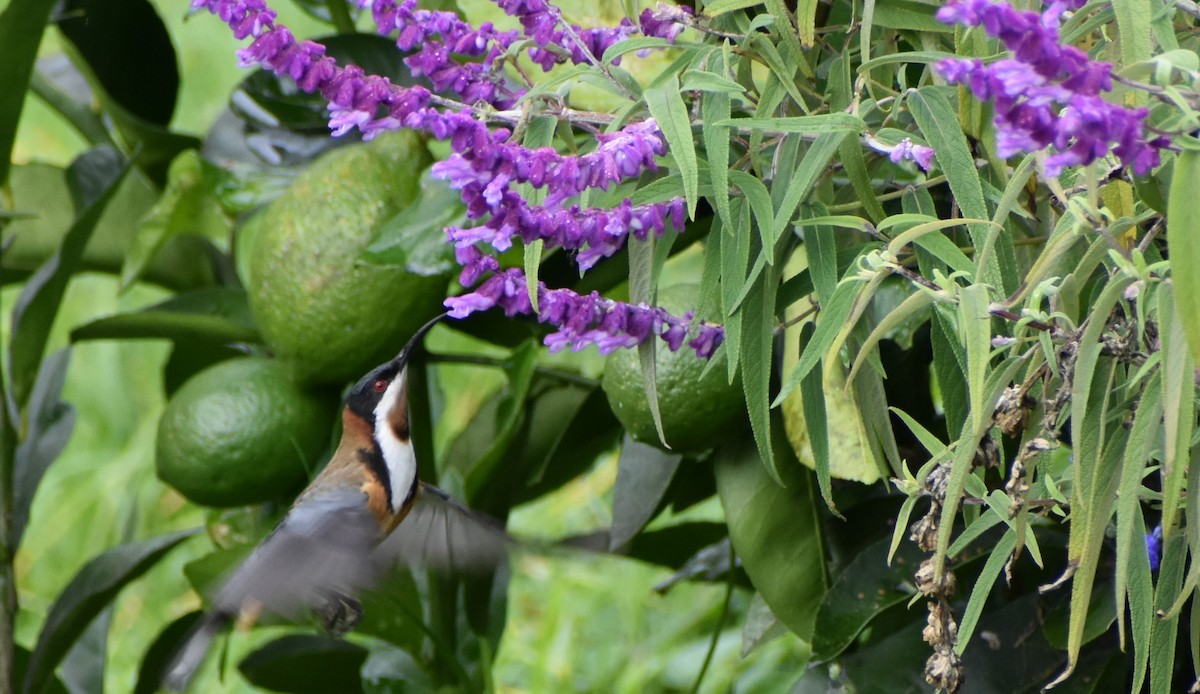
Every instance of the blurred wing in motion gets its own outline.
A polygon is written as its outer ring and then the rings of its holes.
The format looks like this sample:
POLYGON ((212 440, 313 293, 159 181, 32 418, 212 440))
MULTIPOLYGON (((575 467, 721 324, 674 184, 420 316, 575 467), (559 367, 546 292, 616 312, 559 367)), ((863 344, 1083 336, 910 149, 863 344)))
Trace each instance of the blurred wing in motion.
POLYGON ((383 571, 399 565, 411 568, 426 568, 453 574, 466 574, 490 571, 505 562, 514 543, 496 520, 467 508, 436 487, 422 483, 409 514, 375 551, 376 562, 383 571))
POLYGON ((297 504, 280 524, 229 578, 214 600, 214 611, 233 614, 261 608, 292 619, 303 617, 307 610, 320 604, 334 593, 350 595, 369 585, 377 578, 369 559, 380 531, 359 490, 348 490, 342 493, 326 494, 297 504))
POLYGON ((327 495, 297 503, 278 526, 227 579, 215 597, 211 611, 193 631, 175 657, 164 679, 164 686, 173 692, 185 689, 204 657, 210 641, 229 623, 243 616, 254 620, 263 609, 291 619, 303 618, 310 610, 319 610, 331 603, 336 605, 375 582, 379 574, 371 557, 380 529, 359 490, 348 490, 343 493, 327 495))

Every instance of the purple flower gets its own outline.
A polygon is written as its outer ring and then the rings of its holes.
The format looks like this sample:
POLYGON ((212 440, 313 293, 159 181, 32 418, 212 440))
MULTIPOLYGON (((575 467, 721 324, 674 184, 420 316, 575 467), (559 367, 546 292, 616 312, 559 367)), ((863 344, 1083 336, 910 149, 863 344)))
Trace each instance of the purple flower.
POLYGON ((871 137, 865 137, 864 140, 869 146, 878 151, 887 154, 890 161, 897 164, 907 160, 914 161, 923 171, 929 171, 932 167, 932 162, 935 152, 932 148, 922 145, 918 145, 912 142, 911 138, 905 138, 892 147, 871 137))
MULTIPOLYGON (((464 285, 476 290, 444 301, 452 317, 463 318, 474 312, 498 308, 510 316, 534 313, 525 276, 519 269, 500 270, 498 259, 480 249, 485 244, 502 253, 516 236, 529 243, 539 239, 573 252, 582 270, 617 251, 631 233, 640 238, 684 225, 683 199, 638 206, 626 200, 613 209, 569 207, 566 202, 589 188, 606 189, 656 167, 656 157, 666 153, 666 143, 653 119, 631 123, 618 131, 598 135, 593 151, 566 157, 549 148, 531 150, 509 141, 510 132, 477 119, 468 111, 446 113, 433 107, 430 91, 421 87, 404 88, 354 66, 339 67, 319 44, 297 40, 261 0, 193 0, 193 7, 203 7, 227 22, 238 37, 254 39, 238 56, 245 65, 259 65, 295 81, 302 90, 320 93, 328 102, 331 130, 338 136, 356 127, 366 139, 386 130, 415 127, 450 143, 454 154, 432 170, 461 193, 471 219, 484 220, 476 227, 447 229, 464 285), (532 206, 512 189, 517 182, 545 190, 543 205, 532 206)), ((542 0, 498 0, 503 8, 520 20, 526 32, 498 32, 489 23, 474 29, 451 13, 420 10, 415 0, 363 0, 384 33, 396 31, 401 49, 421 48, 406 60, 414 72, 425 75, 436 89, 453 91, 470 100, 502 105, 515 96, 495 68, 500 57, 518 40, 533 39, 530 55, 547 67, 565 60, 582 62, 602 55, 611 44, 629 37, 638 29, 626 20, 614 28, 584 29, 565 25, 557 9, 542 0)), ((660 308, 612 301, 594 292, 584 297, 568 289, 550 289, 538 283, 538 320, 556 328, 544 341, 552 349, 581 349, 594 343, 603 353, 634 346, 657 335, 674 351, 687 342, 701 356, 710 357, 724 338, 723 327, 704 323, 693 326, 692 315, 674 316, 660 308)), ((685 9, 661 7, 639 19, 643 33, 673 40, 688 19, 685 9)))
POLYGON ((1066 167, 1090 163, 1113 150, 1122 163, 1143 176, 1159 164, 1158 150, 1168 143, 1162 138, 1147 140, 1144 131, 1147 109, 1128 109, 1105 101, 1099 95, 1112 89, 1111 64, 1089 60, 1084 52, 1072 46, 1060 44, 1057 26, 1062 13, 1082 7, 1082 0, 1061 0, 1051 3, 1043 13, 1019 11, 1003 3, 986 0, 957 0, 942 7, 936 15, 943 21, 983 27, 988 34, 999 39, 1014 56, 986 66, 981 60, 952 59, 939 62, 934 67, 948 82, 967 86, 978 99, 994 101, 998 154, 1004 158, 1017 153, 1053 147, 1056 151, 1044 161, 1047 175, 1056 176, 1066 167))
MULTIPOLYGON (((595 344, 603 355, 622 348, 631 348, 656 335, 665 341, 669 350, 676 351, 683 345, 692 329, 692 313, 676 317, 658 306, 634 305, 605 298, 596 293, 581 295, 569 289, 549 289, 539 281, 537 290, 539 307, 538 321, 557 328, 544 339, 544 344, 553 351, 569 348, 576 351, 595 344)), ((521 270, 512 268, 497 273, 486 280, 473 292, 446 300, 445 305, 453 318, 464 318, 477 311, 501 308, 509 316, 534 312, 529 299, 525 276, 521 270)), ((703 323, 695 328, 695 336, 688 344, 700 357, 709 358, 724 339, 724 331, 721 326, 703 323)))
POLYGON ((1151 571, 1158 570, 1161 562, 1163 537, 1163 529, 1161 523, 1156 525, 1153 531, 1145 536, 1146 549, 1149 559, 1151 571))

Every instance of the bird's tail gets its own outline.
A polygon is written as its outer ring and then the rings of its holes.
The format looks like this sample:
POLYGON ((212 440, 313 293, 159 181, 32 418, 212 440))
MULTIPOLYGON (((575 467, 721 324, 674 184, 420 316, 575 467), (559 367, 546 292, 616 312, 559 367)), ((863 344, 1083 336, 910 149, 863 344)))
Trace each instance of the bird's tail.
POLYGON ((212 641, 232 620, 232 615, 220 612, 213 612, 204 616, 198 625, 193 629, 180 649, 176 653, 164 674, 162 686, 170 692, 183 692, 188 686, 205 656, 212 641))

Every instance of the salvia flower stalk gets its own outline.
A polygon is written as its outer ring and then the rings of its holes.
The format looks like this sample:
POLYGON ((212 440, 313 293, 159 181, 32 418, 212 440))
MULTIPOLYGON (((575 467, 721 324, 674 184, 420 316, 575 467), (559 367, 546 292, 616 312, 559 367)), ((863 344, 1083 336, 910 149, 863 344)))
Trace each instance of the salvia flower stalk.
MULTIPOLYGON (((613 301, 594 293, 583 297, 568 289, 553 289, 537 282, 538 311, 533 309, 528 278, 519 269, 502 270, 494 253, 508 249, 515 237, 571 252, 582 271, 617 252, 631 234, 637 238, 683 228, 683 199, 636 206, 628 199, 609 209, 584 207, 570 202, 588 189, 606 189, 657 168, 655 158, 667 152, 664 139, 653 119, 632 122, 615 131, 596 135, 595 150, 581 155, 563 155, 550 148, 530 149, 512 141, 509 128, 491 127, 466 105, 438 97, 422 86, 403 87, 354 66, 340 66, 315 42, 297 40, 262 0, 192 0, 192 7, 206 9, 229 25, 238 39, 252 39, 251 44, 237 53, 242 66, 259 65, 293 81, 304 91, 320 93, 328 103, 330 128, 336 137, 357 128, 366 140, 384 131, 413 128, 449 142, 454 153, 432 171, 460 192, 474 227, 447 229, 465 288, 480 284, 474 291, 445 301, 453 317, 463 318, 476 311, 498 308, 510 316, 536 313, 538 320, 557 329, 544 339, 550 349, 598 347, 603 354, 659 337, 674 351, 686 343, 701 357, 710 357, 724 338, 724 328, 673 315, 660 308, 613 301), (545 192, 541 204, 531 205, 513 187, 523 183, 545 192)), ((543 0, 497 0, 500 7, 520 21, 524 31, 499 31, 489 24, 474 28, 451 13, 421 10, 414 0, 360 0, 385 35, 396 31, 399 49, 421 49, 405 60, 415 74, 426 77, 437 92, 453 92, 468 101, 505 109, 525 92, 505 77, 500 61, 518 41, 530 40, 529 58, 546 70, 561 62, 595 62, 612 45, 637 33, 674 41, 689 16, 685 9, 664 7, 643 12, 636 27, 626 19, 618 27, 586 29, 567 24, 558 9, 543 0)))
POLYGON ((1062 14, 1081 8, 1085 0, 1062 0, 1050 3, 1043 12, 1019 11, 1004 3, 987 0, 955 0, 941 8, 936 15, 943 22, 983 28, 988 35, 998 39, 1013 56, 987 65, 980 59, 947 59, 936 64, 937 71, 950 83, 966 85, 977 99, 994 102, 998 154, 1003 157, 1053 147, 1055 152, 1046 158, 1044 168, 1048 176, 1057 176, 1067 167, 1091 163, 1111 151, 1138 175, 1144 175, 1160 163, 1158 151, 1169 144, 1165 138, 1148 138, 1145 132, 1146 108, 1130 109, 1108 102, 1099 95, 1112 89, 1111 64, 1092 60, 1081 49, 1061 43, 1058 28, 1062 14))

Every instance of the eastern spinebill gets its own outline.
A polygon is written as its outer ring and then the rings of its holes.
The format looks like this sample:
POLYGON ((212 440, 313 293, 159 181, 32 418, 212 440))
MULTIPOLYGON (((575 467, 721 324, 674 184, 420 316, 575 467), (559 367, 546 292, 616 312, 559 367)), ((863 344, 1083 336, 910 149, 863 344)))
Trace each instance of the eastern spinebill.
POLYGON ((252 621, 264 610, 294 619, 311 610, 324 620, 327 628, 337 633, 353 626, 362 612, 354 596, 377 581, 398 563, 459 571, 498 565, 505 557, 509 539, 493 521, 461 507, 442 491, 418 480, 416 459, 410 435, 408 362, 421 338, 442 316, 423 326, 396 357, 365 375, 349 393, 342 411, 343 436, 330 461, 294 502, 278 526, 227 579, 212 602, 211 610, 195 627, 167 670, 163 685, 178 692, 188 685, 214 637, 235 620, 252 621))

